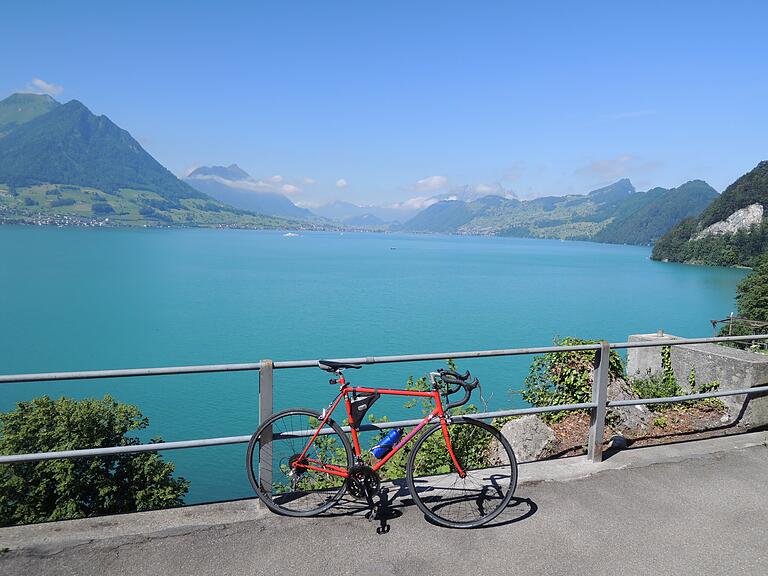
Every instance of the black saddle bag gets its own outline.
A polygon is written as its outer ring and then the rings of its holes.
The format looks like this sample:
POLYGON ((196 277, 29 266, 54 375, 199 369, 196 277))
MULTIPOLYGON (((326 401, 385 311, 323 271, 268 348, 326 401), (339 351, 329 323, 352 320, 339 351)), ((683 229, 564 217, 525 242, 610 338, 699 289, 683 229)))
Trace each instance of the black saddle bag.
POLYGON ((374 403, 381 395, 377 392, 364 396, 360 396, 350 402, 350 426, 357 431, 366 413, 374 403))

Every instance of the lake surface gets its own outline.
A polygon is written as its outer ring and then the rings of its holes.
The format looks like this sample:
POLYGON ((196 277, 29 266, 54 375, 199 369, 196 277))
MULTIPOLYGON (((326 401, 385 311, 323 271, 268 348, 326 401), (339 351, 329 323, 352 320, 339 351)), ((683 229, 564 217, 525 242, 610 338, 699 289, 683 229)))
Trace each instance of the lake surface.
MULTIPOLYGON (((178 229, 154 230, 0 227, 0 373, 38 372, 242 362, 421 353, 549 345, 556 335, 624 341, 630 333, 664 331, 690 337, 711 335, 710 319, 726 317, 734 308, 735 287, 747 271, 657 263, 649 260, 649 248, 560 241, 496 238, 368 234, 307 233, 291 239, 278 232, 178 229)), ((5 385, 0 387, 0 410, 11 410, 16 402, 39 396, 101 397, 107 393, 120 401, 137 404, 152 424, 140 437, 161 436, 165 441, 250 434, 258 423, 258 373, 228 374, 5 385)), ((244 471, 244 445, 166 452, 181 475, 191 480, 188 503, 252 495, 244 471)), ((480 378, 491 410, 523 405, 519 395, 531 358, 469 360, 458 364, 480 378)), ((275 372, 275 407, 303 406, 322 409, 335 393, 323 371, 306 369, 275 372)), ((422 375, 440 363, 370 366, 350 374, 352 383, 401 387, 408 375, 422 375)), ((371 413, 396 417, 418 415, 381 400, 371 413)))

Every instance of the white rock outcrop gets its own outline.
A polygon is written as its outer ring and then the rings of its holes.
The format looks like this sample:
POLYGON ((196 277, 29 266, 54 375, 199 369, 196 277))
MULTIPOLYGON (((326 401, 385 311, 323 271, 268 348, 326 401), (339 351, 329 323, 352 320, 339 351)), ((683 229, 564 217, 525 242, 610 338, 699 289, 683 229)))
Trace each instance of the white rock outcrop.
POLYGON ((748 230, 753 226, 762 222, 764 210, 761 204, 756 203, 738 210, 729 216, 726 220, 717 222, 709 226, 693 237, 694 241, 710 236, 733 234, 742 229, 748 230))

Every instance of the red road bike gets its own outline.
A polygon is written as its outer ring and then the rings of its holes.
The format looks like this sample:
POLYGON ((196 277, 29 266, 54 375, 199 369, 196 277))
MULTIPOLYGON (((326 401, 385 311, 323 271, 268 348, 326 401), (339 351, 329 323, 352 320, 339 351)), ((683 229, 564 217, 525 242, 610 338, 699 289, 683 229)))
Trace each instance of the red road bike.
POLYGON ((473 390, 480 384, 468 372, 462 375, 448 369, 430 373, 431 389, 423 391, 350 386, 342 372, 361 366, 330 361, 319 361, 319 368, 337 375, 329 383, 339 385, 339 394, 323 412, 306 409, 291 409, 276 413, 262 423, 250 440, 247 451, 247 469, 250 482, 259 497, 273 512, 290 516, 304 517, 317 515, 329 509, 348 491, 352 496, 366 500, 374 517, 378 508, 374 500, 380 489, 379 470, 423 429, 431 424, 416 440, 408 457, 405 476, 411 498, 427 518, 440 525, 456 528, 472 528, 490 521, 503 511, 513 496, 517 481, 517 462, 508 441, 495 427, 468 416, 451 416, 449 411, 467 403, 473 390), (360 444, 360 425, 367 410, 382 395, 403 396, 431 400, 435 408, 392 446, 380 446, 372 451, 362 451, 360 444), (331 416, 344 399, 352 443, 345 431, 331 416), (443 405, 443 400, 463 389, 463 399, 443 405))

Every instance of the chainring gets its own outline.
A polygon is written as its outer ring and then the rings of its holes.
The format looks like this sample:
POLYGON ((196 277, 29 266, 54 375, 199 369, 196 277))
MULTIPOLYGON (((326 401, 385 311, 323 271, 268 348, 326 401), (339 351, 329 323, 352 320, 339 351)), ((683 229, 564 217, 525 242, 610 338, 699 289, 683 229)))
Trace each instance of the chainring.
POLYGON ((380 485, 380 479, 377 473, 369 466, 362 464, 358 464, 351 467, 348 471, 349 476, 346 480, 348 492, 355 498, 366 498, 368 495, 373 496, 378 492, 380 485))

